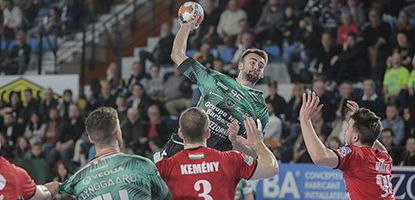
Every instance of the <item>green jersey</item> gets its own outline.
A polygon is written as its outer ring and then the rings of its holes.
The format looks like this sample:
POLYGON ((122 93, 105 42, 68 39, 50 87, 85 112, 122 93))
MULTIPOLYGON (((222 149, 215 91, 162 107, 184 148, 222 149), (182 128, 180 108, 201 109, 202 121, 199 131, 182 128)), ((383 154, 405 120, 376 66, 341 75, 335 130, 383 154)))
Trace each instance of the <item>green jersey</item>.
POLYGON ((66 180, 60 187, 60 191, 72 195, 76 196, 78 200, 80 199, 84 200, 88 199, 95 200, 106 200, 119 199, 123 200, 144 199, 171 199, 171 196, 166 184, 161 178, 153 163, 149 159, 139 156, 125 154, 118 152, 103 155, 92 160, 88 164, 66 180))
POLYGON ((239 121, 240 126, 239 135, 246 137, 245 129, 243 125, 243 120, 247 117, 252 117, 254 120, 259 119, 264 126, 268 123, 268 111, 262 91, 244 86, 231 77, 213 70, 208 69, 192 58, 187 58, 178 68, 184 75, 197 84, 201 94, 198 104, 198 106, 204 109, 209 116, 210 121, 209 126, 211 132, 211 136, 208 141, 208 146, 222 151, 231 150, 232 146, 228 138, 228 133, 227 131, 229 123, 236 119, 239 121))

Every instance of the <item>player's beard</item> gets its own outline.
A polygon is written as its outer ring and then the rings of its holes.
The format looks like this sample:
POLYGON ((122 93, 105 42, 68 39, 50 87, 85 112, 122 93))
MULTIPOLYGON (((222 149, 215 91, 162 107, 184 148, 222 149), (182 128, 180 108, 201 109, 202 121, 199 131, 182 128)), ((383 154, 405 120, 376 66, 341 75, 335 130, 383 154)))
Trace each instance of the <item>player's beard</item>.
POLYGON ((256 84, 261 78, 260 77, 259 72, 253 71, 254 70, 250 71, 247 73, 243 73, 245 74, 244 78, 245 76, 245 80, 251 82, 252 84, 256 84))

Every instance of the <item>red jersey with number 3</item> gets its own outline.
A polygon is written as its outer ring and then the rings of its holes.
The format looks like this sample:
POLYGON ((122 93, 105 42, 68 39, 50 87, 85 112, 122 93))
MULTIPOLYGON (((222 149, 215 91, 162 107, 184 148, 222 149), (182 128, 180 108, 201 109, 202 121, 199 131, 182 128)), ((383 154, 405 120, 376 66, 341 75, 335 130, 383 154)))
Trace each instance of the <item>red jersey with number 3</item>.
POLYGON ((355 200, 382 199, 386 199, 388 200, 395 199, 393 194, 391 181, 392 173, 392 158, 386 151, 376 150, 370 147, 343 146, 334 151, 337 155, 339 159, 339 164, 337 168, 341 169, 346 183, 346 189, 350 197, 350 199, 355 200))
POLYGON ((0 200, 14 200, 22 198, 25 199, 29 199, 34 195, 36 187, 35 183, 25 170, 12 164, 4 158, 0 156, 0 200))
POLYGON ((206 147, 200 147, 193 149, 185 149, 170 158, 162 160, 156 163, 156 166, 160 172, 161 176, 167 184, 172 194, 174 199, 195 199, 210 200, 214 199, 233 200, 236 187, 240 179, 250 179, 256 169, 257 161, 253 157, 234 151, 226 152, 222 152, 206 147))

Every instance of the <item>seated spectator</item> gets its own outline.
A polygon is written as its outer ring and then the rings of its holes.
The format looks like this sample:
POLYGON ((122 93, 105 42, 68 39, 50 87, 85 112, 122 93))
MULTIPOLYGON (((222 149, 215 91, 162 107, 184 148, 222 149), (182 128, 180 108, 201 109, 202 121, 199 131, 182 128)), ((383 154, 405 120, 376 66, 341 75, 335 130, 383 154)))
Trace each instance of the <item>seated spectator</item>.
POLYGON ((376 85, 374 81, 369 79, 363 82, 363 95, 360 97, 359 102, 359 106, 367 108, 374 112, 378 117, 384 118, 385 116, 385 106, 384 101, 382 97, 377 95, 376 92, 376 85))
POLYGON ((29 121, 29 116, 30 118, 31 113, 35 112, 37 113, 39 112, 40 104, 39 100, 37 98, 33 97, 33 93, 31 89, 28 88, 24 90, 24 94, 26 102, 26 105, 23 110, 23 119, 24 117, 25 121, 29 121))
MULTIPOLYGON (((274 112, 272 104, 269 102, 268 101, 267 105, 269 113, 269 118, 268 127, 269 128, 265 129, 264 138, 265 141, 270 141, 270 140, 274 141, 278 141, 281 139, 282 131, 282 123, 281 119, 274 114, 274 112)), ((271 145, 273 149, 274 148, 276 147, 275 145, 271 145)))
MULTIPOLYGON (((156 143, 159 148, 163 147, 171 136, 171 131, 172 131, 169 127, 161 117, 160 112, 160 110, 157 105, 152 105, 148 107, 147 113, 148 121, 144 126, 144 131, 145 129, 144 135, 148 135, 147 136, 149 140, 158 141, 160 142, 156 142, 156 143)), ((151 147, 150 143, 149 141, 150 149, 151 147)))
POLYGON ((216 58, 213 62, 213 64, 212 69, 223 74, 228 75, 233 77, 237 77, 237 69, 233 68, 229 71, 225 69, 223 61, 219 58, 216 58), (230 71, 234 71, 236 73, 231 73, 230 71), (234 69, 236 70, 231 70, 234 69))
POLYGON ((120 95, 119 94, 116 98, 115 102, 115 106, 118 113, 118 115, 120 122, 123 122, 125 120, 125 116, 127 116, 127 102, 125 97, 120 95))
POLYGON ((292 139, 295 140, 298 136, 300 130, 299 119, 299 112, 301 107, 302 101, 302 95, 304 92, 304 86, 301 84, 294 84, 293 88, 292 89, 292 94, 291 98, 288 103, 286 108, 287 108, 286 112, 287 116, 286 117, 286 121, 289 122, 290 128, 290 135, 288 140, 292 139))
POLYGON ((403 117, 399 116, 399 110, 396 104, 388 104, 386 108, 386 119, 382 120, 382 124, 383 128, 389 128, 393 130, 394 137, 393 141, 396 146, 400 146, 404 140, 405 134, 403 117))
POLYGON ((337 28, 337 43, 340 45, 344 45, 347 39, 347 35, 350 33, 354 33, 359 34, 359 29, 358 25, 354 22, 350 13, 344 12, 341 15, 341 20, 342 24, 337 28))
MULTIPOLYGON (((58 111, 59 111, 59 115, 64 119, 68 119, 69 113, 69 108, 72 104, 76 104, 75 103, 73 99, 73 94, 71 89, 65 89, 63 93, 63 96, 59 99, 59 103, 57 107, 58 111)), ((50 117, 50 113, 49 111, 49 115, 50 117)))
POLYGON ((265 101, 270 103, 272 105, 274 113, 276 116, 281 118, 284 119, 286 118, 286 108, 287 104, 284 98, 278 94, 278 82, 274 81, 272 81, 268 83, 268 95, 265 99, 265 101))
POLYGON ((11 145, 10 144, 9 138, 6 133, 1 130, 0 131, 0 155, 6 158, 13 158, 13 146, 11 145))
POLYGON ((251 26, 250 25, 248 20, 244 18, 239 21, 239 30, 237 34, 235 43, 234 47, 238 47, 242 42, 242 38, 243 34, 247 32, 251 34, 253 36, 253 40, 255 44, 256 42, 256 37, 255 32, 251 26))
POLYGON ((330 81, 334 81, 335 77, 333 77, 333 72, 334 72, 333 68, 330 63, 331 59, 339 53, 339 49, 337 45, 336 44, 332 42, 332 38, 330 33, 326 32, 324 32, 321 36, 321 46, 317 54, 317 61, 315 64, 315 68, 317 72, 317 73, 322 75, 324 80, 330 81))
MULTIPOLYGON (((17 30, 21 28, 23 24, 23 14, 20 8, 14 5, 12 0, 5 0, 1 2, 1 6, 3 11, 3 28, 2 35, 6 41, 12 40, 14 37, 14 33, 18 31, 17 30)), ((5 46, 8 47, 8 45, 5 46)))
POLYGON ((56 35, 60 35, 62 30, 61 27, 62 24, 61 23, 60 18, 59 11, 57 7, 51 7, 49 10, 49 14, 48 18, 46 22, 41 22, 44 23, 41 27, 44 29, 39 31, 44 31, 43 34, 49 34, 56 35))
POLYGON ((264 5, 262 10, 261 15, 255 27, 255 32, 262 45, 269 44, 277 44, 282 49, 282 34, 280 29, 278 28, 282 27, 284 16, 284 9, 280 0, 268 0, 268 3, 264 5))
POLYGON ((133 108, 138 110, 140 114, 140 116, 147 116, 146 113, 148 108, 151 104, 151 99, 149 99, 143 86, 139 83, 135 83, 132 89, 132 96, 130 96, 127 100, 127 108, 133 108))
POLYGON ((280 31, 281 31, 285 41, 289 43, 287 44, 293 44, 294 40, 294 34, 298 27, 298 20, 296 16, 292 7, 286 6, 284 11, 284 15, 281 27, 280 26, 280 31))
POLYGON ((49 120, 46 124, 44 136, 43 135, 42 141, 43 147, 42 145, 43 153, 44 151, 47 155, 47 159, 49 159, 49 165, 51 166, 53 165, 55 160, 50 160, 51 153, 51 150, 55 148, 56 144, 59 140, 64 127, 64 122, 58 113, 58 110, 52 107, 49 111, 49 120))
POLYGON ((351 83, 349 82, 344 82, 340 85, 339 94, 334 101, 335 110, 336 114, 336 117, 341 117, 347 107, 346 105, 348 100, 351 100, 356 101, 356 99, 353 94, 353 87, 351 83))
POLYGON ((42 152, 42 145, 39 141, 38 143, 36 143, 32 145, 31 144, 31 149, 29 159, 44 159, 46 158, 44 154, 44 152, 42 152))
POLYGON ((408 82, 409 74, 408 70, 403 66, 402 67, 401 56, 398 52, 394 52, 391 57, 392 58, 388 59, 387 65, 389 69, 387 69, 383 80, 383 91, 386 99, 388 100, 392 100, 392 101, 396 100, 397 96, 400 92, 400 91, 406 87, 408 82))
POLYGON ((217 32, 222 41, 229 46, 233 46, 234 42, 235 42, 236 36, 239 30, 239 24, 238 22, 242 19, 247 19, 247 15, 246 14, 243 10, 239 8, 238 1, 236 0, 229 0, 227 10, 223 11, 220 17, 218 26, 217 27, 217 32))
POLYGON ((415 127, 413 113, 410 107, 405 107, 403 110, 404 127, 405 131, 405 139, 406 139, 412 136, 415 136, 415 127))
POLYGON ((190 107, 191 103, 192 90, 190 81, 182 75, 178 69, 176 69, 173 75, 169 76, 165 82, 164 92, 163 99, 165 103, 165 106, 170 115, 178 115, 180 111, 190 107))
POLYGON ((113 62, 108 66, 107 73, 107 80, 111 90, 110 93, 113 95, 123 95, 126 93, 125 88, 125 83, 121 76, 120 68, 119 67, 117 63, 113 62))
POLYGON ((400 10, 399 15, 397 19, 396 25, 394 30, 395 34, 393 35, 396 35, 396 33, 403 32, 410 38, 407 38, 411 41, 415 41, 415 27, 410 23, 408 13, 406 10, 400 10))
POLYGON ((19 74, 19 75, 23 74, 27 70, 29 61, 30 61, 31 47, 27 44, 26 40, 26 36, 24 32, 22 31, 18 31, 16 35, 16 38, 17 42, 13 47, 12 45, 11 50, 8 54, 5 60, 1 63, 1 67, 0 71, 4 71, 5 74, 19 74))
POLYGON ((133 85, 136 83, 140 83, 145 86, 146 85, 149 78, 150 78, 148 74, 145 73, 145 69, 143 67, 140 63, 141 62, 134 62, 131 67, 131 74, 128 80, 127 85, 127 97, 131 96, 133 85))
POLYGON ((17 144, 17 138, 18 138, 24 135, 24 125, 17 122, 15 117, 10 113, 5 113, 3 116, 3 125, 4 126, 0 127, 0 132, 1 132, 5 133, 8 139, 11 146, 13 146, 17 144))
POLYGON ((383 145, 384 145, 388 152, 391 156, 393 160, 393 165, 398 165, 400 162, 400 157, 402 152, 400 151, 399 150, 393 142, 393 139, 394 135, 393 130, 389 128, 386 128, 382 130, 380 135, 380 139, 383 145))
MULTIPOLYGON (((335 30, 338 26, 340 22, 342 3, 341 5, 341 1, 337 0, 327 0, 329 1, 324 1, 318 2, 320 9, 319 21, 323 28, 329 31, 330 32, 334 32, 335 30)), ((315 3, 314 5, 313 3, 313 7, 316 7, 315 3)))
POLYGON ((12 114, 15 119, 17 123, 22 124, 24 123, 23 115, 24 107, 22 101, 21 102, 20 92, 11 91, 9 94, 9 101, 8 103, 4 105, 3 110, 5 113, 9 113, 12 114))
POLYGON ((146 91, 149 97, 154 100, 161 100, 163 95, 164 86, 164 82, 163 78, 160 74, 160 71, 159 66, 155 65, 152 65, 150 68, 150 78, 147 83, 146 86, 146 91))
POLYGON ((42 140, 45 129, 45 125, 36 112, 33 112, 30 117, 30 119, 26 126, 26 129, 24 135, 27 139, 29 139, 30 144, 33 145, 36 143, 38 143, 42 140))
POLYGON ((408 38, 408 35, 404 32, 398 32, 396 35, 396 43, 393 49, 394 52, 398 52, 401 56, 402 61, 402 65, 404 66, 409 70, 413 69, 412 68, 412 57, 414 54, 415 50, 413 46, 410 42, 408 38))
POLYGON ((113 107, 113 109, 116 105, 115 104, 115 97, 111 91, 112 91, 112 87, 110 83, 103 83, 101 88, 101 92, 98 99, 97 105, 94 107, 97 108, 102 106, 109 107, 113 107))
POLYGON ((342 144, 345 144, 345 140, 344 133, 346 132, 350 118, 351 114, 351 112, 346 109, 345 108, 344 112, 341 117, 337 118, 332 124, 333 129, 328 138, 329 138, 329 140, 334 137, 339 139, 342 144))
POLYGON ((65 181, 65 180, 71 176, 70 171, 69 173, 69 168, 66 166, 64 161, 58 161, 55 165, 54 170, 57 176, 54 179, 53 177, 53 181, 57 181, 61 183, 65 181))
POLYGON ((219 9, 215 7, 214 2, 214 0, 202 0, 198 2, 202 5, 202 6, 205 12, 204 15, 204 19, 203 23, 201 23, 199 28, 195 30, 195 34, 191 35, 190 36, 189 41, 189 45, 190 49, 196 49, 200 47, 202 43, 203 42, 207 42, 213 46, 215 46, 220 42, 216 30, 216 28, 219 22, 219 20, 221 13, 219 9))
POLYGON ((242 53, 247 49, 251 48, 255 48, 254 45, 254 36, 249 32, 245 32, 244 34, 243 32, 241 39, 241 43, 237 45, 237 48, 235 52, 231 61, 233 67, 237 67, 239 63, 242 53))
POLYGON ((30 145, 28 141, 24 136, 20 136, 17 140, 16 148, 14 152, 14 158, 17 159, 26 159, 30 158, 30 145))
POLYGON ((199 62, 203 65, 209 68, 211 68, 211 67, 213 63, 214 57, 210 52, 211 49, 209 43, 205 42, 203 42, 200 47, 200 50, 194 54, 193 58, 199 62))
POLYGON ((332 122, 335 118, 335 107, 333 102, 331 98, 327 95, 324 81, 320 80, 315 80, 312 85, 312 89, 320 99, 320 104, 324 104, 324 105, 321 111, 322 111, 324 121, 328 123, 332 122))
POLYGON ((358 41, 356 33, 350 32, 352 33, 348 33, 346 42, 342 52, 339 53, 339 55, 333 57, 331 61, 331 65, 333 66, 334 72, 333 72, 336 82, 339 83, 346 81, 356 82, 363 77, 369 76, 370 70, 367 59, 367 53, 366 49, 361 42, 358 41))
POLYGON ((405 152, 404 152, 402 160, 400 164, 402 166, 415 166, 415 137, 411 137, 407 139, 406 142, 405 152))
POLYGON ((368 48, 369 58, 369 63, 372 70, 374 70, 375 80, 381 80, 384 72, 383 68, 383 63, 387 56, 389 41, 390 36, 391 38, 391 29, 388 23, 382 21, 381 16, 380 10, 376 7, 372 7, 369 11, 368 16, 369 20, 369 24, 363 28, 363 36, 365 44, 368 48))
POLYGON ((127 116, 126 120, 122 122, 121 127, 122 132, 126 147, 127 148, 131 150, 136 154, 140 155, 144 155, 148 148, 148 138, 144 129, 144 124, 143 126, 142 120, 137 109, 131 108, 129 108, 127 112, 127 116))
POLYGON ((145 73, 146 65, 146 61, 148 60, 159 66, 162 64, 171 64, 172 62, 170 56, 174 38, 174 36, 171 31, 171 26, 166 22, 161 25, 160 34, 160 39, 157 44, 152 53, 149 52, 144 50, 140 51, 140 55, 139 56, 140 60, 140 64, 143 68, 145 73))
POLYGON ((43 97, 44 97, 41 101, 40 109, 39 114, 41 115, 39 115, 43 121, 47 121, 48 119, 48 117, 49 109, 53 107, 57 107, 59 103, 58 104, 58 100, 54 98, 54 93, 52 88, 48 87, 45 87, 43 91, 43 97))
POLYGON ((360 0, 347 0, 347 6, 344 7, 342 12, 347 12, 351 14, 352 18, 353 21, 356 22, 359 27, 363 27, 366 22, 366 13, 360 0))

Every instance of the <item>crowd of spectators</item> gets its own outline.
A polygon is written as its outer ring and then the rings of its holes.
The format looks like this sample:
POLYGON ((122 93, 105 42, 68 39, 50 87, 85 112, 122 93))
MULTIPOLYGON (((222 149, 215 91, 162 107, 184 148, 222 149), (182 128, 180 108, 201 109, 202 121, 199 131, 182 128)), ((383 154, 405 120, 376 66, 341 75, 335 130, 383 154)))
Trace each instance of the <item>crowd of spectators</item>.
MULTIPOLYGON (((392 155, 395 165, 415 166, 415 95, 415 66, 414 51, 415 27, 410 21, 410 10, 406 10, 405 6, 410 6, 413 1, 382 1, 348 0, 294 1, 270 0, 266 1, 238 0, 200 1, 205 10, 205 22, 189 37, 188 54, 206 66, 230 76, 235 76, 237 63, 240 53, 247 48, 255 47, 267 49, 271 46, 276 46, 279 52, 271 58, 271 64, 286 64, 293 86, 291 95, 288 101, 278 94, 278 82, 269 80, 265 98, 270 112, 270 122, 265 133, 266 142, 281 162, 312 162, 305 148, 298 119, 302 100, 301 95, 307 88, 315 91, 324 105, 321 113, 315 116, 312 121, 319 137, 330 149, 344 145, 344 132, 351 114, 345 105, 347 100, 357 101, 361 107, 369 108, 382 118, 383 131, 379 138, 392 155), (382 16, 389 16, 388 22, 382 16)), ((91 83, 91 91, 88 97, 73 98, 71 90, 66 90, 58 99, 51 88, 46 88, 38 94, 32 94, 32 90, 11 93, 9 99, 1 103, 0 131, 1 139, 1 154, 9 158, 44 158, 50 167, 55 167, 65 171, 62 162, 70 172, 85 164, 92 149, 84 130, 83 119, 88 112, 100 106, 110 106, 116 108, 119 114, 124 140, 123 151, 150 157, 162 148, 177 125, 177 116, 186 108, 196 103, 200 95, 190 82, 177 71, 162 73, 160 67, 171 65, 169 54, 174 36, 168 23, 162 25, 160 40, 153 52, 142 51, 137 61, 131 65, 131 75, 125 80, 121 77, 120 68, 116 63, 111 63, 108 67, 106 80, 96 80, 91 83)), ((58 173, 57 178, 62 179, 64 175, 58 173)))

